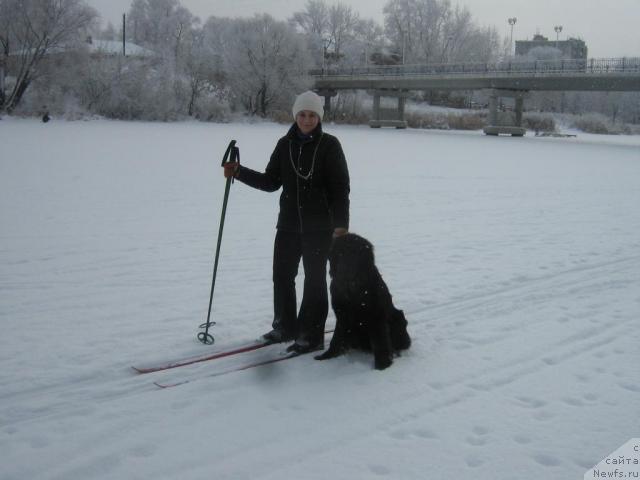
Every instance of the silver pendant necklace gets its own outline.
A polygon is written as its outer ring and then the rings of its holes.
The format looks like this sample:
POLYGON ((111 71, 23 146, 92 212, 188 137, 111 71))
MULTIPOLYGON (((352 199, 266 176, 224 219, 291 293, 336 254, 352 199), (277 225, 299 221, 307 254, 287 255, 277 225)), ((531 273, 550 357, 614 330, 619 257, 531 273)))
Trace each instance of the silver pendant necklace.
MULTIPOLYGON (((289 146, 290 160, 293 170, 300 179, 307 181, 312 177, 314 169, 317 152, 323 137, 323 133, 322 133, 314 150, 311 166, 309 171, 306 175, 302 175, 297 169, 293 160, 292 149, 292 140, 289 141, 289 146)), ((300 161, 301 153, 297 160, 300 161)))

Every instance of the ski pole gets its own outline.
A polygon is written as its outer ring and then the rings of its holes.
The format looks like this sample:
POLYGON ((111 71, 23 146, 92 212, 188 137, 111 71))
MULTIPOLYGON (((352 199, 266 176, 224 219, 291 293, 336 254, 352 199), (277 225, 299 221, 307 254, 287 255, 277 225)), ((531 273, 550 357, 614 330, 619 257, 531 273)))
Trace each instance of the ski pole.
MULTIPOLYGON (((198 340, 204 344, 209 345, 213 344, 215 340, 213 336, 209 333, 209 327, 216 323, 211 321, 211 312, 212 308, 214 291, 217 273, 221 243, 228 200, 231 184, 234 177, 229 177, 226 181, 223 203, 220 221, 214 266, 207 318, 207 322, 201 325, 200 328, 205 328, 204 332, 199 332, 197 336, 198 340)), ((232 139, 226 150, 222 162, 223 168, 226 163, 236 162, 240 162, 239 148, 235 146, 236 141, 232 139)))

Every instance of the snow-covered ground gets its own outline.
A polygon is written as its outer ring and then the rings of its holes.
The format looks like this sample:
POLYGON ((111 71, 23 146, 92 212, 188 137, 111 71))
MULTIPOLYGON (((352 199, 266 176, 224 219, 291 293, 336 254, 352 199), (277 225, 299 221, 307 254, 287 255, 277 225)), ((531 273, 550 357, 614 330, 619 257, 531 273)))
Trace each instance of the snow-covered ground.
POLYGON ((477 132, 403 131, 327 126, 343 142, 352 175, 352 230, 369 238, 376 247, 377 261, 398 306, 406 311, 414 346, 385 372, 372 370, 372 357, 355 353, 324 363, 307 356, 224 376, 207 376, 248 360, 278 354, 282 346, 162 373, 136 376, 129 365, 218 349, 252 339, 269 329, 271 318, 271 253, 278 197, 236 183, 231 191, 214 304, 216 345, 207 348, 196 341, 197 325, 205 320, 224 181, 218 164, 229 139, 238 139, 243 163, 261 169, 285 126, 271 124, 131 123, 104 121, 43 123, 5 118, 0 123, 0 474, 2 480, 47 479, 81 480, 92 479, 582 479, 584 472, 640 432, 640 214, 640 138, 581 136, 572 139, 487 137, 477 132), (152 382, 196 379, 185 385, 161 391, 152 382))

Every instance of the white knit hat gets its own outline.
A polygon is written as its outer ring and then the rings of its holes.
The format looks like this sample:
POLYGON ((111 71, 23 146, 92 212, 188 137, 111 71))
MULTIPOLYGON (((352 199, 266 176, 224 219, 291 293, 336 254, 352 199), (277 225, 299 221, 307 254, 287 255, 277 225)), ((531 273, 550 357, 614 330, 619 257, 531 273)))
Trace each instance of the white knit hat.
POLYGON ((324 111, 322 97, 311 91, 306 91, 297 96, 292 109, 294 118, 295 121, 298 113, 304 110, 315 112, 322 122, 324 111))

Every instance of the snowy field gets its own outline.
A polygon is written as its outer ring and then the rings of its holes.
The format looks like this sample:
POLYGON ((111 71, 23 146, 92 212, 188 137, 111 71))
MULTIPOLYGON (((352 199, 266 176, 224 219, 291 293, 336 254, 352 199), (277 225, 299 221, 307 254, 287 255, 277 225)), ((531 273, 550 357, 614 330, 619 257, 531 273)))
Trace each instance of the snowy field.
POLYGON ((308 356, 214 378, 211 374, 250 360, 278 354, 282 346, 166 372, 136 376, 131 364, 219 349, 253 339, 269 329, 271 320, 271 259, 278 195, 259 192, 238 183, 232 186, 214 303, 216 345, 205 348, 196 341, 197 325, 205 320, 224 182, 219 163, 229 139, 237 139, 244 165, 262 169, 285 126, 271 124, 131 123, 104 121, 43 123, 6 118, 0 121, 0 472, 1 480, 183 479, 583 479, 584 472, 640 432, 640 137, 581 136, 572 139, 487 137, 478 132, 465 133, 327 126, 343 143, 352 176, 352 229, 375 244, 378 265, 399 307, 406 311, 414 344, 388 371, 374 371, 371 356, 355 353, 322 363, 308 356), (161 391, 152 382, 194 379, 186 385, 161 391))

